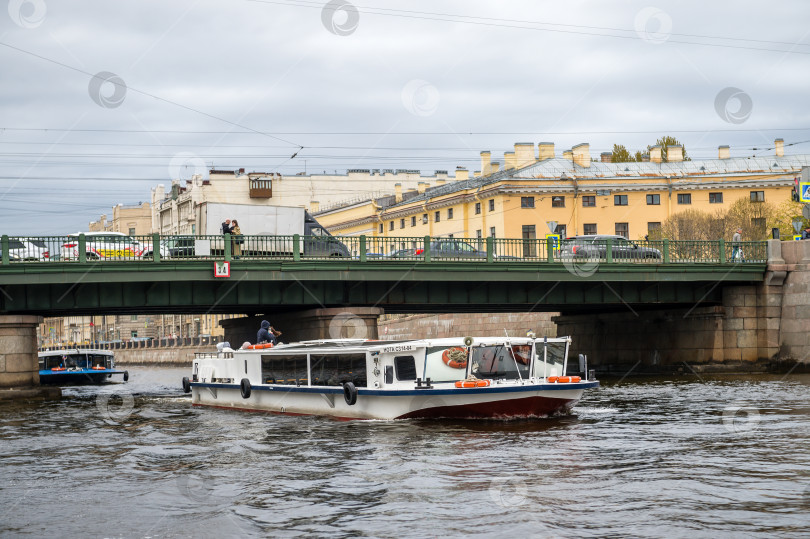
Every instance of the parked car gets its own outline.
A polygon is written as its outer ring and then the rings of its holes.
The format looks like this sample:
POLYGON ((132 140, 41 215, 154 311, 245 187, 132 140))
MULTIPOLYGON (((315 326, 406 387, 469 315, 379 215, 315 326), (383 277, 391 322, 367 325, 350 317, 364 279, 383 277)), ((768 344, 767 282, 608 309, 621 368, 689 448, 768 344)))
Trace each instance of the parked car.
MULTIPOLYGON (((453 238, 434 240, 430 244, 430 258, 451 258, 455 259, 474 258, 487 258, 487 253, 483 250, 477 249, 474 245, 467 241, 453 238)), ((424 248, 419 248, 414 251, 414 256, 424 256, 424 248)))
POLYGON ((606 258, 608 238, 611 240, 611 252, 613 259, 662 259, 662 254, 658 249, 641 246, 620 235, 581 235, 567 238, 561 241, 559 257, 564 258, 606 258))
POLYGON ((15 238, 9 238, 9 254, 10 258, 19 261, 46 261, 50 259, 50 254, 48 250, 39 246, 32 241, 27 239, 15 238))
MULTIPOLYGON (((143 257, 144 249, 136 240, 122 233, 114 232, 86 232, 85 237, 85 250, 87 260, 123 260, 143 257)), ((79 234, 68 234, 68 240, 61 246, 61 260, 76 260, 79 256, 79 234)))
POLYGON ((161 240, 161 257, 182 258, 190 258, 195 256, 195 236, 173 236, 161 240))

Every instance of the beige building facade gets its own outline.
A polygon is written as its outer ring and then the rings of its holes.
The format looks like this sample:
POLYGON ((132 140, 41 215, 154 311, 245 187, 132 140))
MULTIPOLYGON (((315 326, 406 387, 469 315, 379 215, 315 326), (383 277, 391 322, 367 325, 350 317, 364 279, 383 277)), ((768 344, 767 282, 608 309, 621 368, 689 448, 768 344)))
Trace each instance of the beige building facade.
POLYGON ((152 215, 151 204, 148 202, 132 205, 117 204, 113 207, 112 218, 109 220, 107 215, 101 215, 99 220, 90 222, 89 224, 88 231, 93 232, 119 232, 133 236, 150 234, 152 231, 152 215))

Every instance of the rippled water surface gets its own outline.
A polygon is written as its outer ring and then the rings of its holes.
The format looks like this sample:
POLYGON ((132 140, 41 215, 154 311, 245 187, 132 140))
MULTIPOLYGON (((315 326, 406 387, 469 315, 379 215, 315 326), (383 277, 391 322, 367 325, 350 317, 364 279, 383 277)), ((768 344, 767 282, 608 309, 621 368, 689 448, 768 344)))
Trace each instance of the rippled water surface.
POLYGON ((67 389, 59 402, 0 403, 0 534, 5 536, 100 537, 357 536, 627 537, 638 536, 721 537, 810 537, 810 376, 757 376, 666 380, 605 380, 602 388, 588 392, 571 417, 517 422, 339 421, 324 418, 279 416, 193 407, 178 385, 186 370, 134 368, 129 383, 67 389))

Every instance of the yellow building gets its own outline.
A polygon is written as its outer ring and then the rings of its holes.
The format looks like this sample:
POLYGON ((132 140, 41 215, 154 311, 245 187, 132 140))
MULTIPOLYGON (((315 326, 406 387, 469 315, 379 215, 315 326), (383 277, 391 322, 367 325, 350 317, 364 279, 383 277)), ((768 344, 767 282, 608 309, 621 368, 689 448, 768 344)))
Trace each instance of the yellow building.
POLYGON ((99 220, 95 221, 89 223, 88 231, 95 232, 101 232, 106 231, 119 232, 133 236, 138 235, 145 235, 152 232, 152 214, 150 203, 147 202, 135 205, 128 205, 118 204, 113 207, 112 219, 108 220, 107 215, 101 215, 99 220))
POLYGON ((380 238, 415 238, 400 241, 401 248, 416 246, 416 238, 421 236, 479 238, 490 236, 502 238, 542 238, 553 230, 563 237, 584 234, 617 234, 633 239, 641 238, 656 229, 672 215, 690 208, 710 213, 728 208, 740 198, 778 203, 790 199, 795 178, 801 174, 802 167, 810 166, 810 155, 785 155, 782 139, 776 139, 774 155, 748 158, 730 158, 729 146, 718 147, 718 159, 683 161, 683 149, 679 146, 667 147, 668 162, 662 161, 662 147, 652 147, 648 162, 611 163, 607 153, 598 161, 591 158, 588 144, 581 144, 563 152, 562 158, 555 155, 554 143, 520 143, 504 155, 504 167, 492 162, 490 152, 481 152, 481 176, 469 178, 466 170, 458 169, 448 183, 428 187, 424 184, 404 192, 398 184, 391 195, 322 208, 313 215, 335 235, 364 235, 380 238))

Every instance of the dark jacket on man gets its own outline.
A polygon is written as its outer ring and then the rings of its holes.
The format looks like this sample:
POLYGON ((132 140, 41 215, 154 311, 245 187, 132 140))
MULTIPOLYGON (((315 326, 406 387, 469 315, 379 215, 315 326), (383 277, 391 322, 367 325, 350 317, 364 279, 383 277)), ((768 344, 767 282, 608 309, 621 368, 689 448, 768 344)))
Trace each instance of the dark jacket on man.
POLYGON ((277 343, 275 335, 269 330, 271 324, 266 320, 261 321, 261 327, 257 334, 257 340, 256 344, 269 343, 275 344, 277 343))
POLYGON ((232 229, 231 225, 225 222, 223 222, 222 225, 222 234, 227 234, 231 232, 233 230, 232 229))

